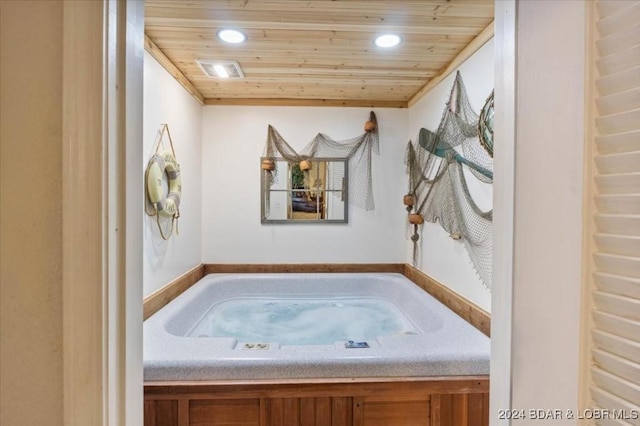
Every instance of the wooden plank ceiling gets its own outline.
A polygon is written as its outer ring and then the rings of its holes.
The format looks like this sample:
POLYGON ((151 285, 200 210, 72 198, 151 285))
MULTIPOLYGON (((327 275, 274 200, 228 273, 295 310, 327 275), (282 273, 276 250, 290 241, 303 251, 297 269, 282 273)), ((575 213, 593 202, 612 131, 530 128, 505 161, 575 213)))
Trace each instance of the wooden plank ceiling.
POLYGON ((178 80, 183 79, 193 85, 194 96, 204 98, 205 104, 294 105, 333 105, 406 107, 429 81, 443 72, 466 46, 493 23, 494 0, 239 0, 185 1, 145 0, 145 30, 147 37, 147 50, 160 50, 177 69, 172 71, 178 80), (196 63, 197 59, 238 61, 246 76, 242 79, 213 79, 206 76, 196 63), (236 28, 246 33, 248 40, 241 45, 229 45, 217 39, 216 32, 224 28, 236 28), (388 32, 400 34, 404 42, 395 48, 385 49, 373 45, 374 36, 388 32))

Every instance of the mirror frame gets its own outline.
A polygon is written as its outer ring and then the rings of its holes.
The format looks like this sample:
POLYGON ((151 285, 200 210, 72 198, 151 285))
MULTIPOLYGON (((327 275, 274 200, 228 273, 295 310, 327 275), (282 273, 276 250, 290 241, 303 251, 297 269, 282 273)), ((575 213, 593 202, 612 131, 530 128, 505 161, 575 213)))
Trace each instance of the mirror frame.
MULTIPOLYGON (((349 196, 348 192, 349 170, 349 159, 336 157, 311 157, 307 160, 314 162, 322 161, 327 162, 339 162, 344 164, 344 183, 343 187, 344 209, 343 218, 339 219, 267 219, 265 209, 265 199, 267 192, 272 190, 269 188, 265 188, 265 181, 261 174, 260 183, 261 196, 260 198, 261 206, 260 211, 262 224, 344 224, 348 223, 348 216, 349 196)), ((274 159, 267 157, 260 157, 260 173, 267 173, 268 171, 262 169, 261 165, 263 160, 268 160, 272 159, 277 162, 288 164, 287 175, 289 181, 289 171, 293 163, 283 158, 279 157, 274 159)), ((288 184, 286 191, 290 193, 293 189, 288 184)), ((289 203, 291 195, 288 195, 287 199, 289 203)))

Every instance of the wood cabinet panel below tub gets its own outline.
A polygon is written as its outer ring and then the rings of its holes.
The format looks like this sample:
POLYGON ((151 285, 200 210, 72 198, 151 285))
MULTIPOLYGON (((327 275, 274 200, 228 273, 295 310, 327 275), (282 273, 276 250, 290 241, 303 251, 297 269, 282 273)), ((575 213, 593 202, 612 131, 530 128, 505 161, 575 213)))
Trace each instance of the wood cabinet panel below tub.
POLYGON ((390 425, 399 426, 427 426, 431 425, 430 418, 430 399, 426 399, 414 401, 369 401, 365 398, 358 398, 355 403, 354 410, 356 421, 353 426, 386 426, 390 425))
POLYGON ((346 397, 304 397, 302 398, 269 398, 265 399, 266 414, 267 420, 266 425, 283 426, 353 426, 352 413, 353 409, 352 402, 352 398, 346 397))
POLYGON ((188 425, 199 426, 225 426, 229 425, 260 426, 260 399, 233 399, 229 400, 189 400, 189 412, 188 425))
POLYGON ((144 426, 179 426, 178 417, 178 400, 162 400, 150 401, 146 400, 144 404, 144 426))
POLYGON ((266 383, 186 384, 145 385, 145 426, 487 426, 489 417, 489 381, 486 376, 462 378, 414 380, 394 382, 377 382, 373 381, 340 383, 266 383))

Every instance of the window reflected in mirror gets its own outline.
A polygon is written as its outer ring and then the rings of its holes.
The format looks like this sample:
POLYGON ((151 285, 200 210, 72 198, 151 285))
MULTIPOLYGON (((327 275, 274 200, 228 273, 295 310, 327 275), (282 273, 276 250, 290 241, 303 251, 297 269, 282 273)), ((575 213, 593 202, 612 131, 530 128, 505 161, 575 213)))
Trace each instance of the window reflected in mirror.
POLYGON ((346 159, 318 158, 312 158, 296 163, 291 163, 285 160, 272 160, 261 158, 263 178, 262 183, 262 223, 347 223, 347 182, 348 172, 346 159))

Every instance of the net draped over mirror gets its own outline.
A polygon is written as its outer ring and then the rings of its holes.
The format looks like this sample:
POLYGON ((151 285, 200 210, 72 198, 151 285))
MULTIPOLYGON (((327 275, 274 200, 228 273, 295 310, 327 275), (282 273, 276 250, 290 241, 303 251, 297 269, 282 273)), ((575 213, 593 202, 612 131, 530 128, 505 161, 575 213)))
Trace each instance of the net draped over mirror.
MULTIPOLYGON (((321 133, 317 135, 298 153, 289 145, 273 126, 269 125, 266 145, 262 156, 273 160, 281 158, 291 163, 298 163, 316 158, 339 158, 348 160, 348 198, 349 204, 368 211, 375 209, 372 178, 372 153, 379 154, 379 140, 377 122, 374 112, 370 112, 370 118, 365 124, 365 132, 361 135, 354 138, 343 140, 335 140, 326 135, 321 133)), ((262 174, 263 183, 265 188, 270 188, 278 177, 277 170, 271 170, 265 169, 262 174)), ((331 182, 332 187, 341 187, 344 171, 334 169, 336 173, 332 173, 327 177, 331 182)))
POLYGON ((474 178, 489 184, 493 184, 493 159, 478 141, 478 116, 471 107, 460 73, 458 72, 451 90, 449 99, 436 132, 422 128, 419 132, 417 144, 408 143, 405 158, 408 176, 408 193, 405 200, 413 228, 411 238, 414 244, 413 258, 414 266, 417 262, 419 255, 418 251, 419 227, 423 220, 434 223, 439 222, 452 238, 463 242, 476 271, 485 286, 490 289, 492 284, 492 210, 482 211, 471 196, 467 179, 474 178))

